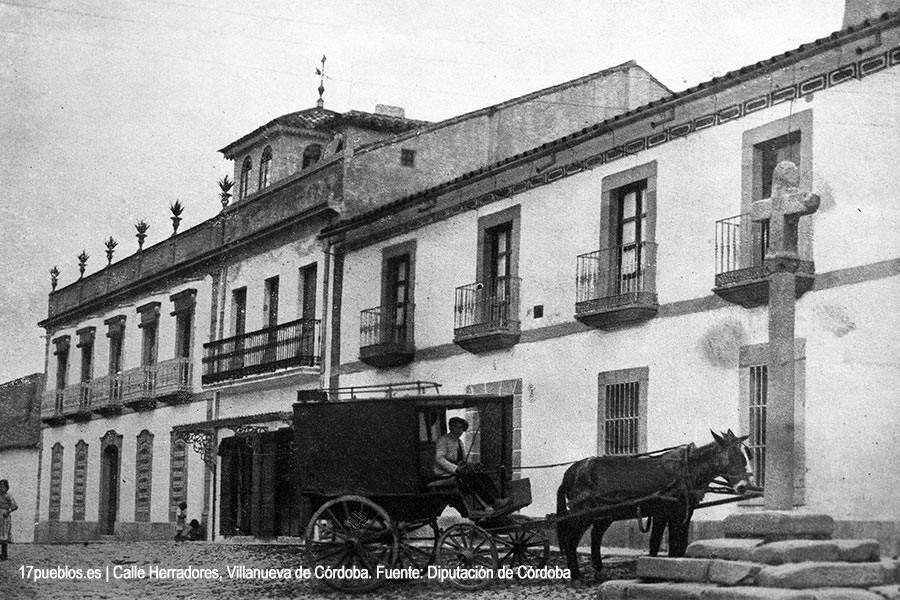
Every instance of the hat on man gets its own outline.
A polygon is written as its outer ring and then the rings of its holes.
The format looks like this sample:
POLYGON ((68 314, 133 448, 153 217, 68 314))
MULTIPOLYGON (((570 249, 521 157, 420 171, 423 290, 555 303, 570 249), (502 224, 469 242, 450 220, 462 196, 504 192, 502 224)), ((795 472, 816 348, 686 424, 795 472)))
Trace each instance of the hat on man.
POLYGON ((448 422, 448 426, 451 428, 457 425, 461 426, 464 431, 468 429, 468 423, 465 419, 458 417, 451 417, 448 422))

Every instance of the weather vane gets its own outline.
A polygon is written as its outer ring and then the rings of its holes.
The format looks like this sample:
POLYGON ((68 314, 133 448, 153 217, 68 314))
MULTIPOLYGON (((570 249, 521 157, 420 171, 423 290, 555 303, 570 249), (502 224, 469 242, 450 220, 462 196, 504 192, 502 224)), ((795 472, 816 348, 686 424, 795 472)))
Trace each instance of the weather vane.
POLYGON ((317 101, 317 107, 322 108, 324 107, 324 103, 323 96, 325 89, 324 87, 325 69, 326 56, 323 54, 321 61, 321 69, 316 67, 316 74, 320 76, 320 84, 318 88, 319 95, 319 99, 317 101))

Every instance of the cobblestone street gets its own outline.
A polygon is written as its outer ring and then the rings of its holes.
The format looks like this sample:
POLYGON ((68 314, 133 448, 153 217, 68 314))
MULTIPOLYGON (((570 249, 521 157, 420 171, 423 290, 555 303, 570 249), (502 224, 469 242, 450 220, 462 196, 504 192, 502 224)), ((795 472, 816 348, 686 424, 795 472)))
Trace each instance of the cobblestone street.
MULTIPOLYGON (((351 596, 334 591, 316 580, 246 579, 229 576, 227 568, 242 565, 251 568, 280 569, 301 567, 304 563, 303 548, 298 546, 278 546, 159 542, 126 543, 98 542, 87 544, 53 545, 11 545, 9 561, 0 562, 0 598, 12 600, 127 599, 164 600, 213 598, 217 600, 279 598, 342 598, 351 596), (121 573, 141 569, 148 570, 152 567, 178 569, 217 569, 220 579, 163 579, 145 580, 113 579, 114 569, 121 573), (85 578, 91 568, 100 579, 52 579, 33 581, 35 575, 52 576, 51 569, 63 570, 80 569, 85 578), (110 579, 106 580, 107 568, 110 579)), ((373 593, 352 596, 358 598, 506 598, 520 600, 527 598, 594 598, 598 583, 591 579, 586 583, 550 580, 512 581, 495 581, 482 590, 471 592, 456 589, 450 583, 424 580, 388 582, 373 593)), ((634 559, 606 559, 605 578, 629 578, 634 576, 634 559)), ((560 557, 554 553, 550 566, 564 564, 560 557)), ((582 567, 590 575, 587 556, 582 556, 582 567)))

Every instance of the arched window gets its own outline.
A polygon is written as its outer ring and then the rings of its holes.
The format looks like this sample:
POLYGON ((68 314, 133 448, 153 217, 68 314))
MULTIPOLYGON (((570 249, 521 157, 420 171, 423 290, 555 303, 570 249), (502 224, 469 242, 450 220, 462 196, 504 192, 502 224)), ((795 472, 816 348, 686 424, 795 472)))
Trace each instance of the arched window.
POLYGON ((248 193, 248 189, 250 173, 252 169, 252 162, 249 156, 243 162, 241 172, 239 186, 239 199, 242 199, 246 197, 248 193))
POLYGON ((306 168, 316 163, 321 158, 322 150, 322 146, 318 144, 313 144, 306 147, 303 154, 303 159, 302 168, 306 168))
POLYGON ((259 179, 259 189, 261 190, 267 187, 269 183, 270 171, 270 166, 272 159, 272 151, 271 146, 266 146, 262 153, 260 162, 259 179))

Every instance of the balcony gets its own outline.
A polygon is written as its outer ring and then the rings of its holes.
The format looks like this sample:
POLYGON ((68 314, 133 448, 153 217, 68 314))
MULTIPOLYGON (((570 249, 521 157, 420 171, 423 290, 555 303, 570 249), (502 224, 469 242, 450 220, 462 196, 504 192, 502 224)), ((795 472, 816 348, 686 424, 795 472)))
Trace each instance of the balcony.
POLYGON ((122 375, 122 405, 137 411, 153 409, 156 405, 155 391, 156 375, 156 365, 145 365, 125 371, 122 375))
POLYGON ((415 353, 413 324, 414 320, 414 305, 408 303, 389 307, 377 307, 361 311, 360 320, 360 360, 374 367, 381 368, 403 365, 412 361, 415 353))
POLYGON ((290 368, 305 367, 319 367, 321 359, 319 352, 320 344, 320 321, 313 319, 300 319, 288 323, 208 343, 204 347, 202 384, 206 385, 290 368))
POLYGON ((52 426, 60 425, 64 424, 66 420, 62 413, 64 394, 64 390, 60 389, 52 389, 44 392, 42 397, 41 416, 41 420, 45 423, 52 426))
POLYGON ((643 321, 655 316, 659 307, 655 287, 656 243, 643 242, 639 244, 628 244, 600 250, 578 256, 577 261, 575 318, 588 325, 600 328, 611 328, 643 321))
MULTIPOLYGON (((749 308, 768 304, 768 276, 765 265, 765 255, 768 248, 768 223, 752 223, 748 213, 716 221, 715 243, 716 263, 715 286, 712 291, 725 300, 749 308)), ((812 287, 814 280, 814 262, 802 260, 797 263, 796 294, 798 298, 812 287)))
POLYGON ((112 375, 99 377, 91 381, 91 393, 92 395, 90 407, 91 411, 102 416, 107 417, 120 414, 122 410, 122 406, 123 378, 121 374, 112 375))
POLYGON ((76 421, 85 421, 90 419, 91 413, 91 387, 90 382, 83 382, 67 386, 63 391, 63 398, 62 415, 67 418, 70 418, 76 421))
POLYGON ((192 399, 193 385, 192 377, 193 373, 191 359, 186 357, 181 357, 161 362, 155 365, 156 371, 156 377, 154 395, 157 400, 170 404, 178 404, 188 402, 192 399))
POLYGON ((520 278, 503 277, 497 279, 478 282, 456 288, 455 303, 454 343, 473 353, 511 347, 520 340, 519 302, 520 278))

